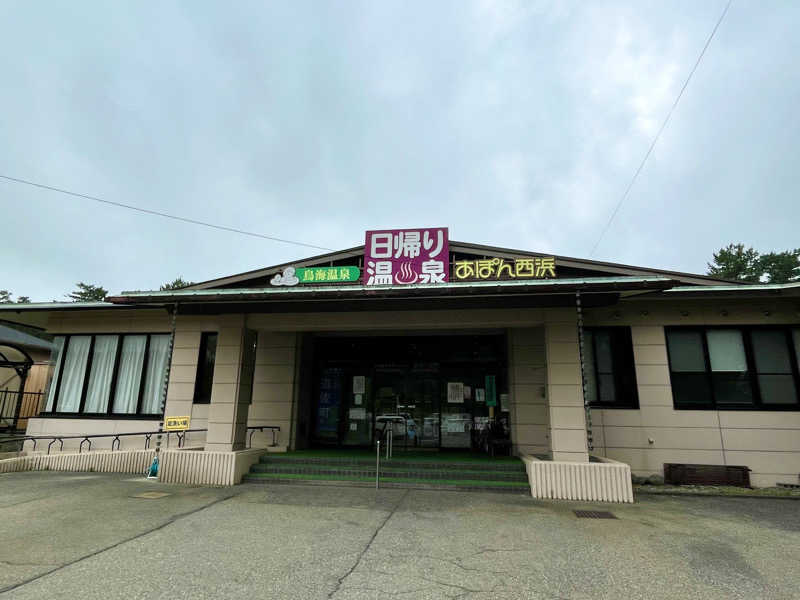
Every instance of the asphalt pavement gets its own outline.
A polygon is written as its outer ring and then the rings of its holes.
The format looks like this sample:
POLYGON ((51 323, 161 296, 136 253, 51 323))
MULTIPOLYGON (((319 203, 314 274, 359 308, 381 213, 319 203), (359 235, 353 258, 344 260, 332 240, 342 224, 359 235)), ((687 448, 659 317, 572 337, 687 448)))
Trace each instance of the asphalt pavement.
POLYGON ((538 501, 520 495, 412 490, 248 484, 227 489, 162 484, 127 475, 28 472, 0 475, 0 600, 74 597, 83 599, 178 598, 375 599, 379 598, 550 599, 737 599, 800 598, 800 500, 643 496, 631 505, 538 501), (577 519, 575 509, 611 511, 616 519, 577 519))

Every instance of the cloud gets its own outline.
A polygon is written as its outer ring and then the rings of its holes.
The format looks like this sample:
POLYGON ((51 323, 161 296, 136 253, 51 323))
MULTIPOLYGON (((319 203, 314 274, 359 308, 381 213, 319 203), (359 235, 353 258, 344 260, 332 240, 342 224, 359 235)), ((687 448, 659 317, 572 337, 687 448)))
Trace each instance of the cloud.
MULTIPOLYGON (((454 239, 586 257, 671 105, 725 2, 710 3, 512 2, 437 3, 379 2, 201 5, 177 2, 105 8, 57 4, 45 13, 27 4, 2 5, 0 19, 11 24, 0 43, 0 65, 11 84, 0 98, 0 171, 114 200, 334 248, 362 244, 365 228, 448 225, 454 239)), ((598 258, 659 267, 701 271, 714 249, 738 239, 765 249, 794 247, 798 181, 793 159, 800 126, 794 105, 800 83, 788 76, 800 56, 800 9, 788 3, 760 13, 734 3, 668 127, 599 250, 598 258)), ((0 182, 6 236, 0 288, 46 300, 64 295, 80 279, 114 290, 155 288, 178 275, 199 281, 310 255, 313 250, 209 230, 0 182)))

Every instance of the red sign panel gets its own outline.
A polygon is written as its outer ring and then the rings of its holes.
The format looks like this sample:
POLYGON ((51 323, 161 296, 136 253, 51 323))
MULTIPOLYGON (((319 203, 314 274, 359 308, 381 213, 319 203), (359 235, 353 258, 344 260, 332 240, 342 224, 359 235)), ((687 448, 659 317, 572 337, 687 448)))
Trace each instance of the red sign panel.
POLYGON ((401 285, 445 283, 449 281, 449 245, 447 228, 420 228, 371 231, 366 232, 364 268, 364 285, 401 285))

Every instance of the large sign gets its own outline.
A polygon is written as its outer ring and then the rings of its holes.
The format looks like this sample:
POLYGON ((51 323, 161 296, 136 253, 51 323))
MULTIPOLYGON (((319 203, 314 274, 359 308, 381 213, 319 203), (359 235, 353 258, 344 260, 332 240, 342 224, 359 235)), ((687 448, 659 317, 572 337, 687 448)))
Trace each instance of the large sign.
POLYGON ((449 245, 447 228, 423 228, 413 229, 366 231, 364 265, 365 271, 364 284, 368 286, 379 285, 402 285, 432 283, 445 283, 449 281, 449 245))
POLYGON ((357 282, 360 276, 360 269, 355 266, 336 266, 332 267, 314 267, 304 268, 286 267, 283 272, 275 275, 270 281, 271 285, 276 286, 294 286, 300 284, 338 283, 357 282))
POLYGON ((541 257, 518 259, 510 261, 496 257, 492 258, 464 261, 456 261, 453 270, 454 280, 488 280, 511 279, 530 279, 551 278, 556 276, 555 269, 555 257, 541 257))

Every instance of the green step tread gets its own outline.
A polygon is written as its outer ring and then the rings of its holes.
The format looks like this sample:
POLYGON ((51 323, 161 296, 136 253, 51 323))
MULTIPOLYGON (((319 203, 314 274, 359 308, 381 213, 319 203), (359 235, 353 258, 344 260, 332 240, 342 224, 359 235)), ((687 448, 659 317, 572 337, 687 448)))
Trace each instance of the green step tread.
MULTIPOLYGON (((515 473, 519 472, 525 473, 525 466, 521 460, 517 463, 511 462, 497 463, 477 461, 472 462, 464 461, 453 462, 413 461, 392 459, 388 460, 381 458, 381 464, 389 468, 424 470, 458 470, 515 473)), ((294 466, 303 465, 307 466, 337 468, 343 465, 350 466, 362 466, 367 467, 375 465, 375 460, 355 459, 294 458, 282 457, 278 458, 273 455, 265 455, 260 458, 259 464, 279 466, 294 466)))
MULTIPOLYGON (((461 480, 473 478, 488 481, 496 480, 501 481, 513 480, 522 481, 527 481, 527 475, 523 472, 484 471, 466 470, 381 468, 381 476, 398 476, 407 475, 411 478, 429 479, 433 476, 438 475, 437 479, 457 479, 461 480)), ((259 464, 252 467, 250 473, 295 474, 323 475, 334 476, 367 476, 374 477, 375 469, 367 467, 360 468, 356 467, 345 468, 341 466, 331 467, 315 465, 298 466, 272 465, 259 464), (335 471, 332 473, 320 473, 320 471, 335 471)))
MULTIPOLYGON (((399 483, 413 483, 434 485, 438 484, 456 486, 465 486, 483 488, 499 487, 529 489, 529 482, 502 481, 470 480, 430 479, 403 478, 397 477, 381 477, 380 482, 399 483)), ((374 477, 343 477, 328 475, 290 474, 256 473, 250 473, 245 476, 244 480, 263 479, 319 480, 324 481, 353 481, 374 482, 374 477)))

